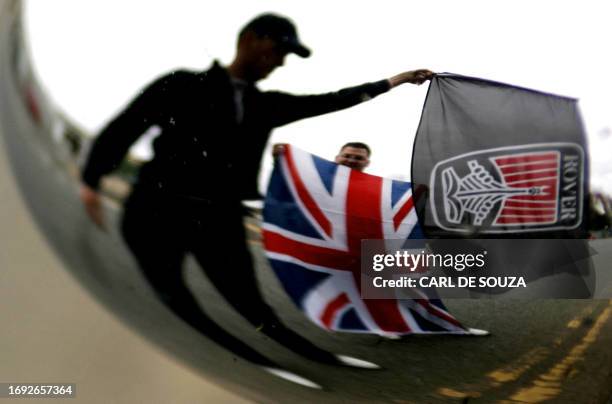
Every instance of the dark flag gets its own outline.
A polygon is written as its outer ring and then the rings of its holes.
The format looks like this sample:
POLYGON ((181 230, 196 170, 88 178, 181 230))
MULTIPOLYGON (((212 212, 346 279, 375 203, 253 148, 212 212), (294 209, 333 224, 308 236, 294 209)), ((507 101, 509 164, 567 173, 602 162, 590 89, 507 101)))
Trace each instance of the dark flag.
MULTIPOLYGON (((497 272, 508 274, 518 267, 532 279, 559 272, 567 272, 567 266, 588 256, 586 242, 576 240, 588 236, 588 158, 584 131, 575 99, 555 95, 481 79, 450 74, 438 74, 431 81, 414 145, 412 164, 412 180, 418 217, 426 238, 529 239, 574 239, 566 253, 537 250, 538 242, 521 244, 525 261, 516 260, 517 251, 507 251, 509 246, 501 242, 489 245, 496 253, 500 263, 512 257, 512 268, 500 267, 497 272)), ((570 272, 584 274, 584 270, 571 265, 570 272)), ((546 242, 548 251, 552 244, 546 242)))

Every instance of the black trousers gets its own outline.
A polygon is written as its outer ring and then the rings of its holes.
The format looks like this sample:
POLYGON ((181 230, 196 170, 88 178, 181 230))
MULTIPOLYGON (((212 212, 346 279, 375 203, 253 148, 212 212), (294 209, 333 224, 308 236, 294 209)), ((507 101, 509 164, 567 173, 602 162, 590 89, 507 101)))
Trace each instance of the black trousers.
POLYGON ((251 362, 266 366, 274 366, 273 362, 227 332, 212 320, 202 309, 184 281, 182 268, 186 253, 192 253, 206 275, 227 301, 232 306, 255 327, 272 339, 293 351, 310 359, 326 363, 336 363, 334 355, 317 347, 282 324, 272 309, 264 300, 259 290, 250 253, 247 246, 240 203, 211 203, 206 201, 164 196, 159 193, 135 189, 126 202, 122 224, 123 237, 136 259, 142 272, 158 296, 166 306, 195 329, 226 349, 251 362))

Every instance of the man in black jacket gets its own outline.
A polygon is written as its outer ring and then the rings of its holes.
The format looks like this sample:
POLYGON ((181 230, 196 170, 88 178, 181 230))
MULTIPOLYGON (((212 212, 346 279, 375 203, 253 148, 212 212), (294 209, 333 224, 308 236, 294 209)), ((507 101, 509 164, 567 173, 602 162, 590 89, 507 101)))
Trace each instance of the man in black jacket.
POLYGON ((139 94, 126 109, 107 125, 95 141, 82 174, 81 198, 90 217, 99 226, 104 226, 98 190, 101 177, 117 167, 133 143, 149 128, 157 125, 162 132, 154 142, 154 158, 141 168, 137 182, 125 205, 122 232, 142 271, 157 294, 169 308, 191 325, 220 344, 252 362, 267 366, 271 363, 219 327, 205 315, 182 279, 182 263, 186 254, 192 253, 212 282, 229 302, 249 321, 267 335, 300 354, 328 363, 343 363, 342 359, 318 348, 282 325, 260 294, 254 274, 252 261, 245 241, 241 201, 258 197, 257 180, 262 154, 272 129, 301 119, 347 108, 374 97, 402 83, 420 84, 432 76, 429 70, 408 71, 391 78, 326 94, 301 96, 278 92, 262 92, 254 85, 282 64, 288 52, 307 58, 311 52, 299 41, 294 25, 286 18, 266 13, 252 20, 240 32, 235 60, 226 68, 215 62, 209 70, 202 72, 176 71, 158 79, 139 94))

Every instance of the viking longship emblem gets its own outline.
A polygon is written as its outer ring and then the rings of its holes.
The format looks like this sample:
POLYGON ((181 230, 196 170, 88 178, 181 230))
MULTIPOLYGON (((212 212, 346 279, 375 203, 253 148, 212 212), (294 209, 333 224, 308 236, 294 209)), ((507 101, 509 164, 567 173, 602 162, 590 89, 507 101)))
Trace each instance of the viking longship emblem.
POLYGON ((578 227, 582 220, 582 205, 584 153, 579 145, 567 143, 551 143, 526 146, 506 147, 478 151, 456 156, 436 164, 430 178, 430 211, 434 222, 440 228, 449 231, 491 233, 522 232, 549 229, 569 229, 578 227))
POLYGON ((471 173, 461 179, 452 167, 442 170, 442 182, 444 198, 444 205, 447 221, 456 224, 462 223, 465 211, 473 214, 473 225, 480 226, 489 215, 496 204, 511 197, 541 195, 544 191, 544 187, 539 185, 510 187, 503 182, 497 180, 481 165, 475 160, 471 160, 467 162, 471 173))

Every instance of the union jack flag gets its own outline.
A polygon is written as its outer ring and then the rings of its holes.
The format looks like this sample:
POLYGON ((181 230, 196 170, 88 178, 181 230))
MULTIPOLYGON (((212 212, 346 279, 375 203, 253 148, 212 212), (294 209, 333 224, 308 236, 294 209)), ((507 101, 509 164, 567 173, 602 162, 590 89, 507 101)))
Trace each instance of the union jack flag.
POLYGON ((450 314, 439 300, 423 298, 409 300, 391 299, 362 299, 360 292, 360 251, 362 239, 423 239, 414 208, 410 183, 383 178, 359 172, 323 159, 287 145, 283 155, 278 159, 270 181, 264 209, 264 223, 262 227, 266 253, 276 274, 290 297, 314 323, 327 330, 378 334, 387 336, 409 334, 450 333, 464 334, 468 331, 450 314))

